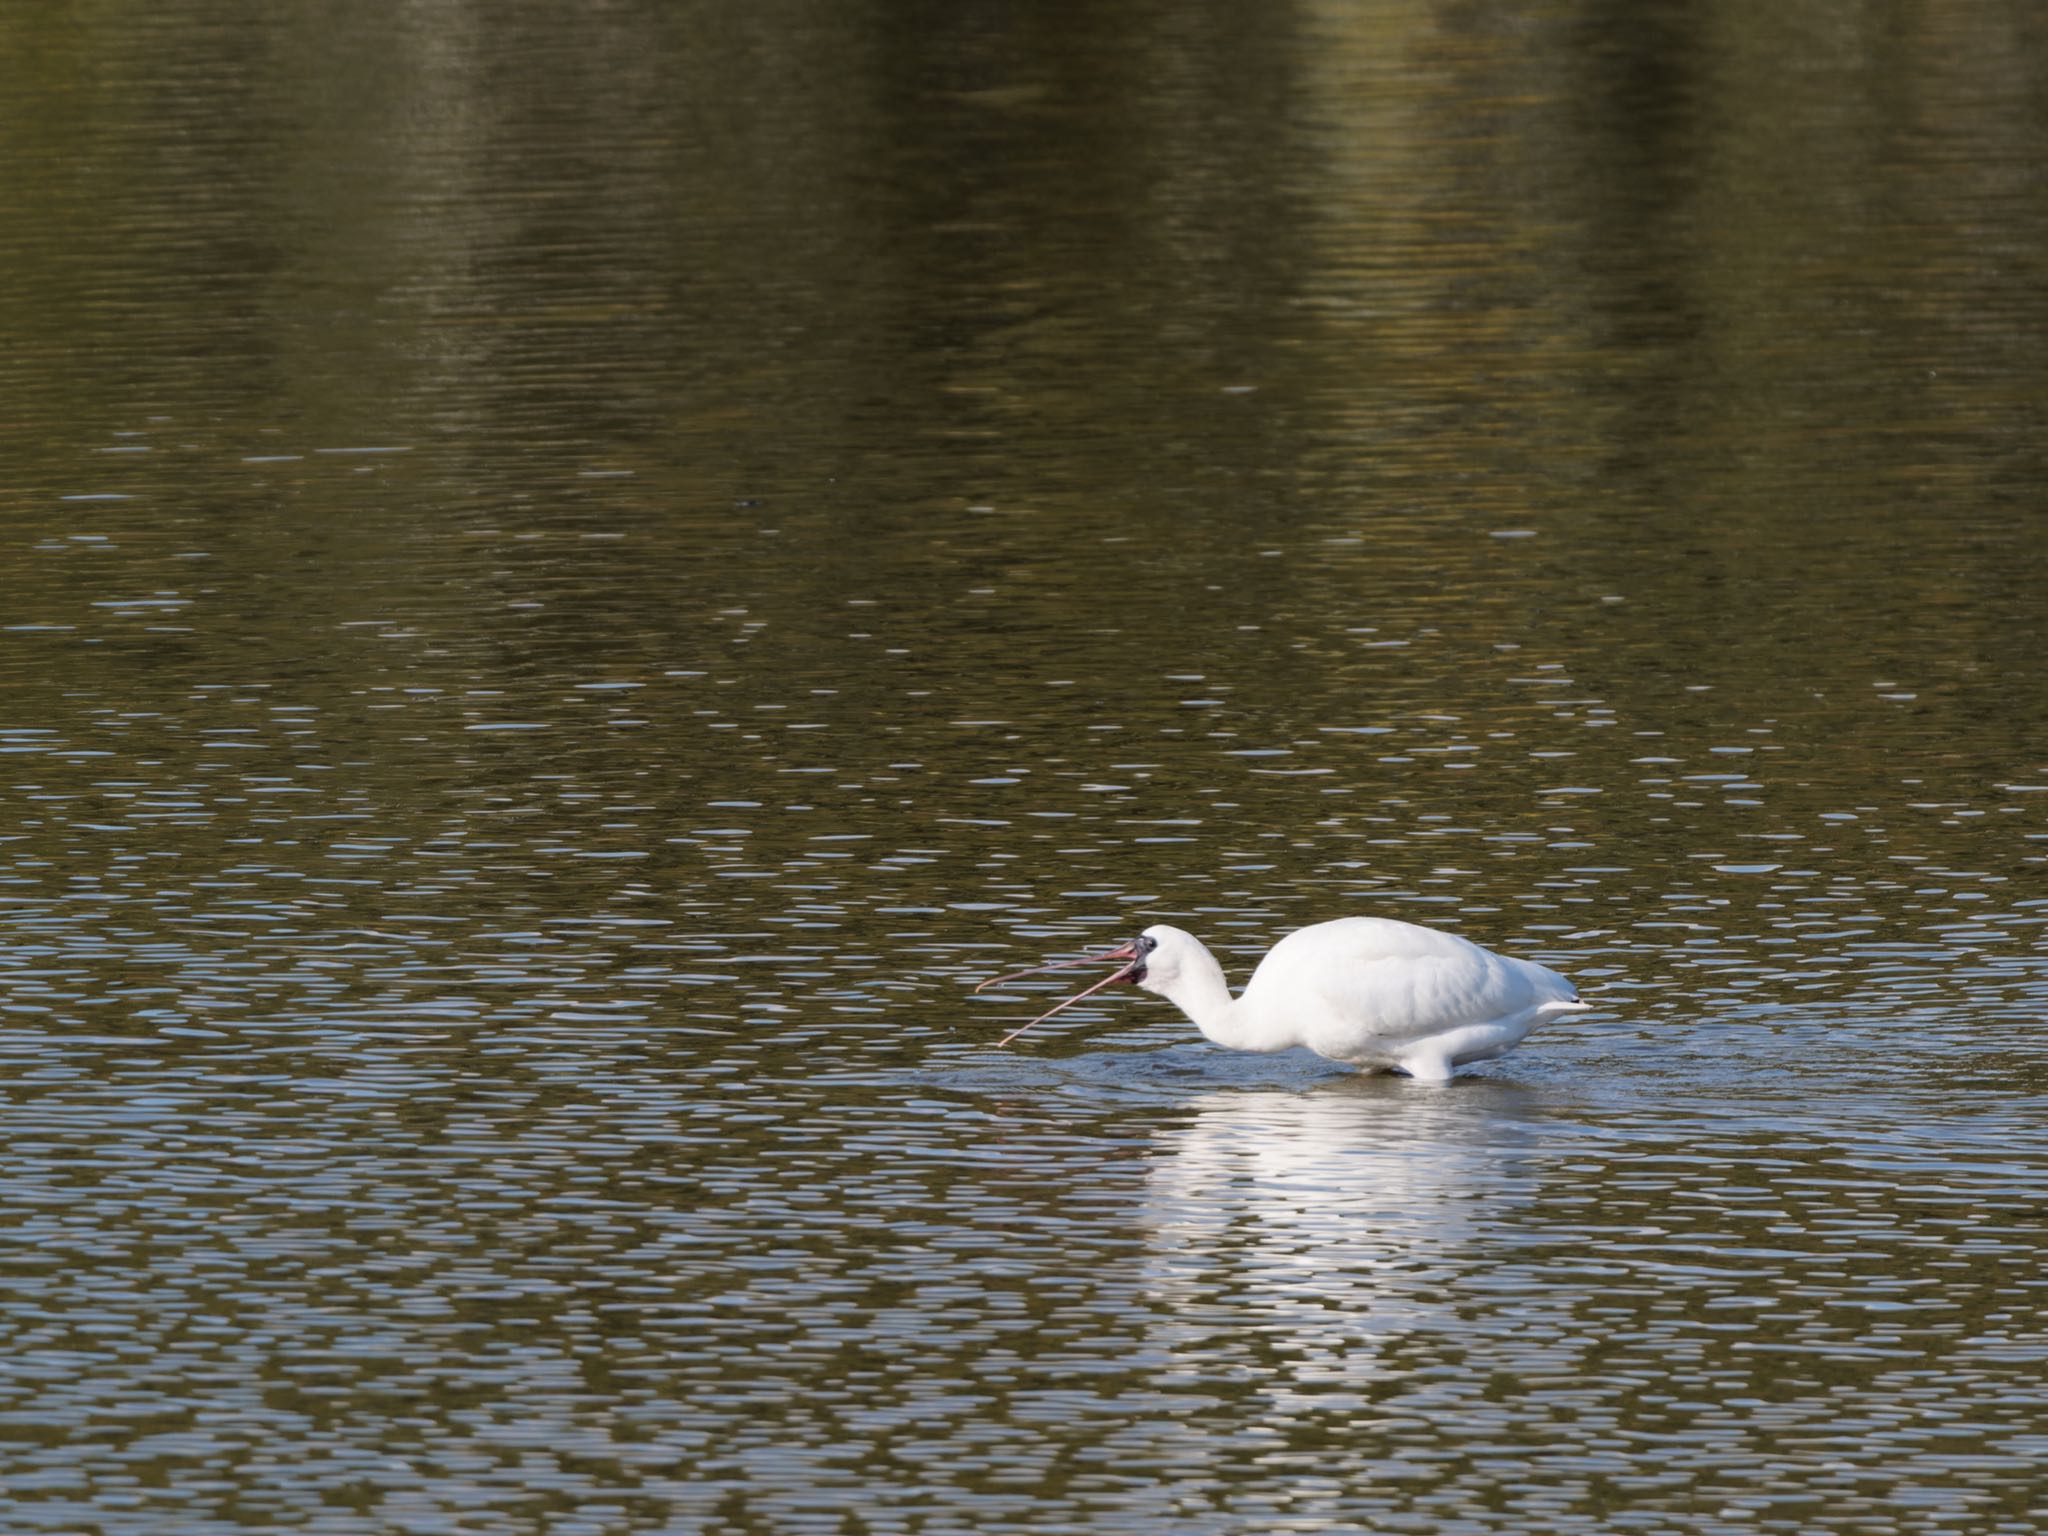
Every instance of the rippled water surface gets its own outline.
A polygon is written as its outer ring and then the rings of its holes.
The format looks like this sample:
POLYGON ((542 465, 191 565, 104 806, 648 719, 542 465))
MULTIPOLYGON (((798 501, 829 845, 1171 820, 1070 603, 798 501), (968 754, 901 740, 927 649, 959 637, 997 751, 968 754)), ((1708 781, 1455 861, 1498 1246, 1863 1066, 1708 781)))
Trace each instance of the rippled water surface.
POLYGON ((2035 9, 1426 4, 1134 7, 304 6, 189 0, 0 19, 0 1335, 0 1528, 70 1533, 1530 1532, 2034 1533, 2048 1499, 2048 602, 2048 143, 2035 9), (1212 1048, 1159 999, 1108 995, 996 1052, 1053 983, 973 994, 977 979, 1171 920, 1206 937, 1237 979, 1287 929, 1355 911, 1422 920, 1564 970, 1599 1006, 1445 1088, 1212 1048))

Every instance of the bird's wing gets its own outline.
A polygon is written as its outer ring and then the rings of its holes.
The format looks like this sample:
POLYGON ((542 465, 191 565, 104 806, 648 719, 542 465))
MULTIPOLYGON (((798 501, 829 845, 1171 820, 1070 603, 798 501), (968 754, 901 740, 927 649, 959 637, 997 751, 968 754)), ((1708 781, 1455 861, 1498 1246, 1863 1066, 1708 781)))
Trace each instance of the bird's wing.
POLYGON ((1387 920, 1350 918, 1301 930, 1276 946, 1259 968, 1262 974, 1272 967, 1287 1005, 1336 1028, 1358 1029, 1391 1046, 1518 1013, 1541 1001, 1531 975, 1518 963, 1495 955, 1455 936, 1387 920))

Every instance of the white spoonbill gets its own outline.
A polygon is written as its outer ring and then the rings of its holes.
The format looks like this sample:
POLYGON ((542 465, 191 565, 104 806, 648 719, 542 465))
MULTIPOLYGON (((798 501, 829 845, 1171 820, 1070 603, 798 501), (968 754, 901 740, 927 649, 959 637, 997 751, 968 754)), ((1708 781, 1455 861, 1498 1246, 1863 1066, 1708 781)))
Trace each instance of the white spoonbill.
POLYGON ((1002 1046, 1037 1023, 1117 983, 1134 984, 1174 1002, 1211 1041, 1228 1048, 1265 1053, 1303 1046, 1327 1058, 1372 1070, 1399 1070, 1418 1080, 1446 1082, 1458 1066, 1503 1055, 1546 1019, 1589 1009, 1566 978, 1540 965, 1491 952, 1461 937, 1386 918, 1352 917, 1315 924, 1287 935, 1263 957, 1241 995, 1233 997, 1220 964, 1196 937, 1170 925, 1153 925, 1128 944, 1079 960, 1061 961, 985 981, 976 990, 1061 966, 1114 963, 1120 968, 1002 1039, 1002 1046))

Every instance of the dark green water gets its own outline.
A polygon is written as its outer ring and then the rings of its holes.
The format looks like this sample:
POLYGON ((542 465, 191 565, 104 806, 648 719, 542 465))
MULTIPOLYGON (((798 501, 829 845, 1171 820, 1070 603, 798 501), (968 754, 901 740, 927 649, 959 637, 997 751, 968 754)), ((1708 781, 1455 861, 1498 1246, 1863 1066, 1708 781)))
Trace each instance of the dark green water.
POLYGON ((2048 671, 2048 22, 2035 6, 1480 4, 1007 6, 103 3, 0 17, 0 1525, 11 1533, 625 1533, 2033 1533, 2048 1494, 2048 671), (1601 1005, 1447 1089, 1211 1049, 1162 1001, 1124 994, 992 1051, 1044 998, 972 981, 1166 919, 1207 937, 1238 978, 1288 928, 1357 911, 1419 919, 1561 968, 1601 1005))

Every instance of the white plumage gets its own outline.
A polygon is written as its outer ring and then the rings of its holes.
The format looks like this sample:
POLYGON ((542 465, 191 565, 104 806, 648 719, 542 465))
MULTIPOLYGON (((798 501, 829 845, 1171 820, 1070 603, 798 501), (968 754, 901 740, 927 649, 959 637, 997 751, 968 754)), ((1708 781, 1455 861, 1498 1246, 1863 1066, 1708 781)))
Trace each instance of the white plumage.
POLYGON ((1241 995, 1233 998, 1219 962, 1195 936, 1167 924, 1147 927, 1137 940, 1101 955, 1054 965, 1120 962, 1122 968, 1049 1011, 1031 1025, 1117 982, 1132 983, 1175 1002, 1208 1039, 1232 1049, 1272 1051, 1304 1046, 1328 1058, 1368 1069, 1398 1070, 1425 1081, 1448 1081, 1458 1066, 1503 1055, 1545 1019, 1588 1009, 1567 979, 1535 963, 1493 953, 1460 937, 1392 919, 1353 917, 1313 925, 1283 937, 1262 959, 1241 995))

